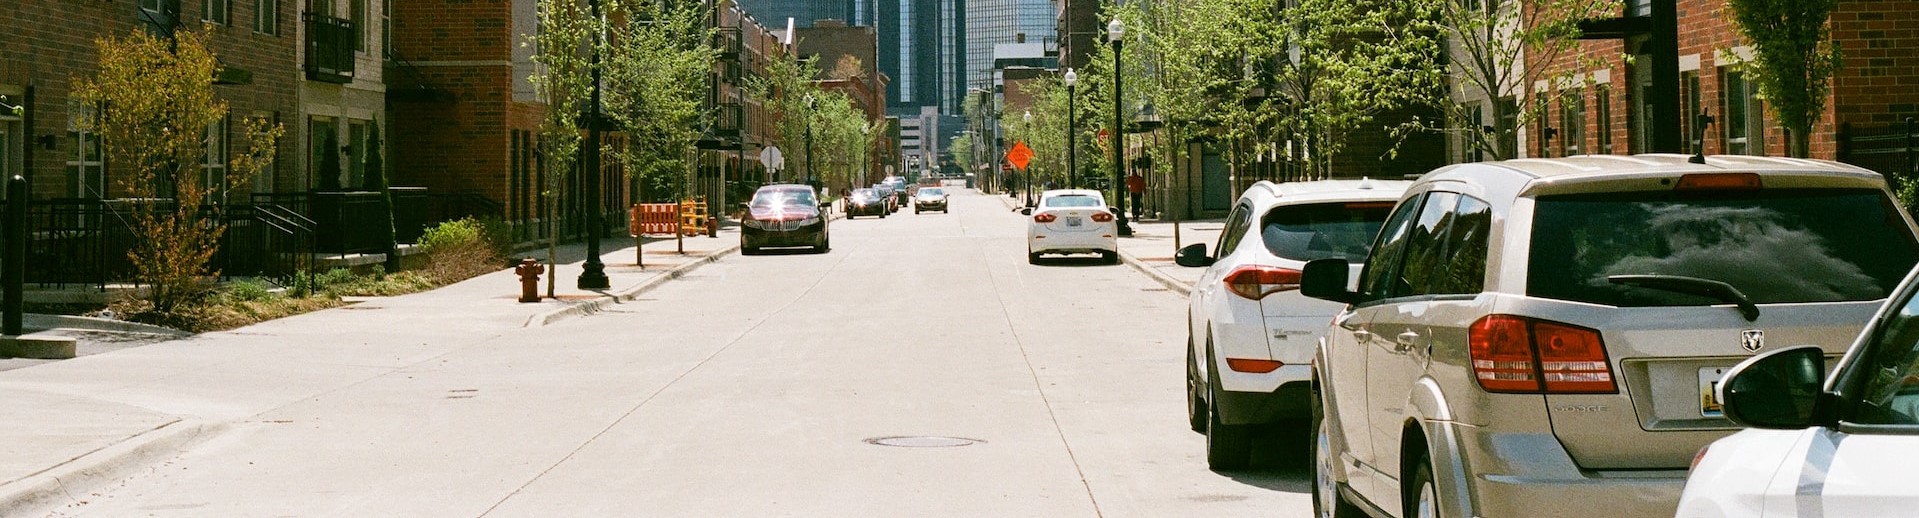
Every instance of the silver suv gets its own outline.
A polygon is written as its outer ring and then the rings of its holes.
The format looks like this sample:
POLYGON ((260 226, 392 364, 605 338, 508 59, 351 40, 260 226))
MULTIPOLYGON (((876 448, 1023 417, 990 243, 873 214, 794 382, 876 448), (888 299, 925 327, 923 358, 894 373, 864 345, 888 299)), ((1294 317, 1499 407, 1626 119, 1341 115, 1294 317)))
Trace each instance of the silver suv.
POLYGON ((1712 390, 1725 370, 1760 351, 1801 344, 1815 344, 1834 356, 1844 351, 1919 256, 1912 220, 1893 201, 1880 174, 1832 162, 1743 156, 1712 157, 1694 164, 1685 155, 1582 156, 1455 165, 1428 173, 1409 189, 1383 227, 1354 285, 1345 259, 1313 261, 1301 273, 1302 294, 1346 303, 1319 344, 1314 361, 1316 508, 1321 516, 1358 516, 1362 507, 1380 515, 1465 517, 1625 516, 1673 516, 1689 463, 1701 447, 1737 428, 1721 412, 1712 390))

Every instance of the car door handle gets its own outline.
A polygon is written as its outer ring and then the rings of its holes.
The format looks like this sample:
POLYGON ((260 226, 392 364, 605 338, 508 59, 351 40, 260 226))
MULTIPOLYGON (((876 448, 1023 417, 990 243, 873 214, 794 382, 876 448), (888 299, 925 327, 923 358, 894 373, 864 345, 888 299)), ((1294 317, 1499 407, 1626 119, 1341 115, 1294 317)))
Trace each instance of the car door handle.
POLYGON ((1421 336, 1416 332, 1410 330, 1401 333, 1396 336, 1396 343, 1395 352, 1407 352, 1415 347, 1421 336))

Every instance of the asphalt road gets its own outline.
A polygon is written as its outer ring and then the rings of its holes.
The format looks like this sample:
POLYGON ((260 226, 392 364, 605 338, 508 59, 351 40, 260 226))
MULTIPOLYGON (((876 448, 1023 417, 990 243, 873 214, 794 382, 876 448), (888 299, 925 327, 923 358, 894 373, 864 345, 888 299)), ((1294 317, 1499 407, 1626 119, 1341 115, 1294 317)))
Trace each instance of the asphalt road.
POLYGON ((1182 388, 1185 301, 1130 268, 1069 259, 1033 267, 1024 261, 1024 219, 990 196, 959 195, 950 214, 898 214, 833 223, 832 252, 728 257, 607 312, 464 345, 391 374, 283 407, 56 514, 76 516, 1309 516, 1310 479, 1304 462, 1272 449, 1260 454, 1261 468, 1243 473, 1213 473, 1203 465, 1203 437, 1186 429, 1182 388), (935 437, 967 439, 971 444, 946 447, 935 437), (904 446, 872 444, 899 436, 904 446))

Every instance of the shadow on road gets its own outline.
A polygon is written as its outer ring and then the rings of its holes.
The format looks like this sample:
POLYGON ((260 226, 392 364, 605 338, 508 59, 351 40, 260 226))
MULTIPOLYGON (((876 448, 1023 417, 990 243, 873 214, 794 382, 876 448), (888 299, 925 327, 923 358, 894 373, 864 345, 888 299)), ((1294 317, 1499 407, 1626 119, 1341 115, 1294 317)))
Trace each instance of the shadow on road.
POLYGON ((1048 256, 1040 258, 1035 264, 1039 266, 1056 266, 1079 267, 1102 266, 1115 266, 1099 256, 1091 255, 1075 255, 1073 256, 1048 256))
POLYGON ((1251 466, 1246 470, 1225 471, 1220 474, 1247 485, 1280 492, 1308 494, 1312 491, 1313 477, 1306 434, 1301 430, 1276 428, 1267 431, 1252 449, 1251 466))

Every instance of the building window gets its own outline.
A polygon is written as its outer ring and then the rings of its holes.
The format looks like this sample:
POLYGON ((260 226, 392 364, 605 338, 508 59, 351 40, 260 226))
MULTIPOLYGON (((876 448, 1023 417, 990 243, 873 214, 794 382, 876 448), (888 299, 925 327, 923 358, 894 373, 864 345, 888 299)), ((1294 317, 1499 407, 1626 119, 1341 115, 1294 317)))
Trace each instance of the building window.
POLYGON ((69 195, 74 197, 99 199, 107 197, 101 139, 99 135, 83 129, 84 121, 95 116, 94 110, 83 105, 73 104, 69 106, 69 117, 67 126, 68 140, 72 146, 66 162, 66 171, 69 187, 69 195))
POLYGON ((1576 89, 1562 93, 1560 112, 1561 127, 1560 132, 1562 156, 1568 156, 1582 154, 1584 141, 1584 131, 1586 119, 1585 108, 1585 101, 1582 89, 1576 89))
POLYGON ((1538 141, 1534 146, 1535 156, 1541 158, 1550 158, 1550 143, 1559 131, 1550 125, 1550 118, 1551 112, 1548 98, 1542 93, 1535 101, 1534 112, 1536 119, 1538 141))
POLYGON ((354 26, 353 49, 362 52, 367 51, 367 6, 368 0, 350 0, 350 18, 354 26))
POLYGON ((256 32, 267 34, 278 34, 279 4, 281 0, 255 0, 255 9, 254 28, 256 32))
POLYGON ((1757 87, 1743 78, 1743 72, 1722 69, 1720 75, 1722 112, 1724 116, 1722 123, 1723 152, 1729 154, 1763 155, 1765 151, 1763 132, 1763 106, 1757 96, 1757 87))
POLYGON ((349 190, 373 190, 366 182, 366 163, 369 156, 368 139, 368 126, 366 121, 354 120, 349 122, 346 143, 346 150, 348 157, 348 180, 344 187, 349 190))
POLYGON ((1484 105, 1480 103, 1474 103, 1462 110, 1463 116, 1461 123, 1462 134, 1466 135, 1461 158, 1465 162, 1480 162, 1485 161, 1485 144, 1488 139, 1496 140, 1498 136, 1486 134, 1482 129, 1485 124, 1484 105))
POLYGON ((203 142, 204 156, 201 166, 202 172, 202 199, 204 203, 221 204, 226 201, 225 192, 228 185, 227 179, 229 142, 227 132, 228 123, 223 117, 207 127, 203 142))
POLYGON ((230 25, 229 12, 229 0, 203 0, 202 4, 203 12, 203 20, 209 23, 221 25, 230 25))
POLYGON ((1680 127, 1683 139, 1687 144, 1686 152, 1700 152, 1703 146, 1702 137, 1702 128, 1698 127, 1698 117, 1705 108, 1701 102, 1700 74, 1697 70, 1682 72, 1680 78, 1681 95, 1680 99, 1681 107, 1680 127))
POLYGON ((136 16, 136 22, 151 34, 161 38, 172 38, 173 30, 179 25, 180 5, 179 0, 139 0, 136 16))
POLYGON ((1650 115, 1652 111, 1651 101, 1652 79, 1649 65, 1653 59, 1650 54, 1641 53, 1634 55, 1633 64, 1627 64, 1629 81, 1628 94, 1628 120, 1629 153, 1647 153, 1651 148, 1650 134, 1651 130, 1650 115))
POLYGON ((381 44, 382 56, 389 58, 392 56, 391 49, 392 45, 391 34, 391 16, 392 6, 395 0, 383 0, 381 6, 381 44))
MULTIPOLYGON (((275 173, 277 169, 277 143, 274 143, 274 149, 267 150, 258 166, 259 168, 254 174, 250 181, 252 193, 268 193, 273 192, 275 173)), ((248 118, 255 120, 251 126, 257 132, 253 137, 258 138, 264 137, 271 129, 279 117, 274 113, 261 111, 255 113, 248 118)))
POLYGON ((1595 89, 1594 96, 1597 148, 1597 152, 1601 154, 1614 154, 1612 137, 1611 118, 1610 85, 1601 84, 1595 89))

